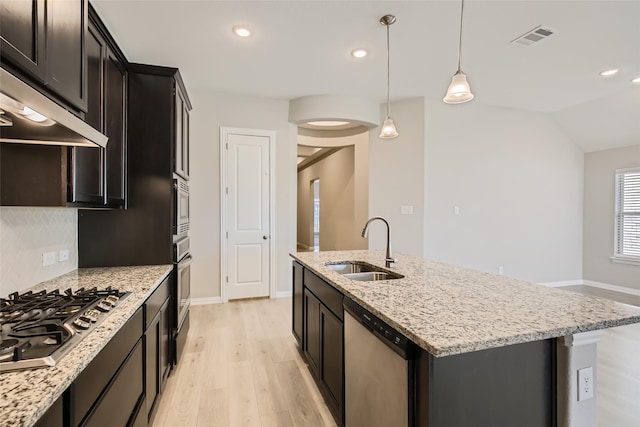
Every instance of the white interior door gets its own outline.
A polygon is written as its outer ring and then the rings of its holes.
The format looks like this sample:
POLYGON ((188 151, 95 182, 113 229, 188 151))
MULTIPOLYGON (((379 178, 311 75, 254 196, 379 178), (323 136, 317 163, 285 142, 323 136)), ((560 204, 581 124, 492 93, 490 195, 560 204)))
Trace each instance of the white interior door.
POLYGON ((226 237, 227 241, 226 262, 226 299, 252 298, 270 295, 270 146, 271 140, 270 136, 238 133, 226 133, 226 207, 226 237))

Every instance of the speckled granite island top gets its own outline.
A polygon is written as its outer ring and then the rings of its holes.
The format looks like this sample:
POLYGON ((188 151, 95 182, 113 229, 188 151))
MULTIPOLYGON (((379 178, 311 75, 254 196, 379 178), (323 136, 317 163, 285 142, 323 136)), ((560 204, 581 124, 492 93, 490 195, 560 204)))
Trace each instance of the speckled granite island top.
POLYGON ((326 263, 349 260, 363 261, 380 267, 384 266, 384 251, 299 252, 290 255, 365 308, 387 322, 434 356, 439 357, 551 338, 640 322, 640 308, 544 286, 406 255, 394 254, 399 260, 392 270, 405 276, 401 279, 373 282, 362 282, 351 280, 325 266, 326 263))
POLYGON ((28 289, 33 291, 61 289, 72 289, 96 287, 103 288, 110 286, 125 291, 130 291, 132 295, 115 308, 102 324, 95 329, 66 355, 53 367, 11 372, 0 373, 0 425, 4 427, 14 426, 27 427, 32 426, 50 407, 144 302, 171 271, 172 265, 145 266, 80 269, 28 289))

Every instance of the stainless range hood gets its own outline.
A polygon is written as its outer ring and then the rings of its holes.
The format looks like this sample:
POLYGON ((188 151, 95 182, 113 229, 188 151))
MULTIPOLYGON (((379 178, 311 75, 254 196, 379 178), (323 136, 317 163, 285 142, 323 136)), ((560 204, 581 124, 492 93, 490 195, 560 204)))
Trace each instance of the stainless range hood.
POLYGON ((25 83, 4 69, 0 68, 0 142, 7 143, 81 146, 90 147, 106 147, 108 138, 104 135, 25 83))

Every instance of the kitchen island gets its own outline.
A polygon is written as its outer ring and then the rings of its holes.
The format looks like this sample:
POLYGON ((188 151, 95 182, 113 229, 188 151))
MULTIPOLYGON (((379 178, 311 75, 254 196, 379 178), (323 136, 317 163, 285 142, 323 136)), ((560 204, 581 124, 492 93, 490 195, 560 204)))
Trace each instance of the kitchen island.
MULTIPOLYGON (((561 351, 557 338, 571 337, 590 331, 640 322, 640 309, 611 301, 587 296, 406 255, 396 254, 400 261, 389 271, 405 276, 397 279, 369 282, 352 280, 333 270, 327 264, 349 261, 365 262, 384 269, 384 251, 301 252, 290 254, 303 268, 304 292, 322 300, 322 296, 307 286, 307 281, 313 282, 315 277, 382 320, 419 346, 420 353, 416 358, 416 425, 507 425, 494 413, 508 409, 512 420, 517 420, 529 411, 533 414, 544 412, 544 421, 526 425, 555 425, 556 411, 562 412, 566 397, 556 395, 565 379, 558 365, 561 351), (456 412, 475 414, 475 424, 451 418, 456 412), (484 415, 490 424, 482 424, 484 415)), ((336 396, 336 387, 331 391, 331 383, 324 380, 324 395, 336 396)), ((307 341, 302 336, 301 347, 308 360, 307 341)), ((344 402, 333 413, 340 420, 344 402)), ((319 368, 315 379, 330 376, 319 368)), ((296 265, 294 261, 294 301, 296 297, 296 265)), ((294 305, 294 336, 296 327, 296 309, 294 305)), ((333 312, 339 319, 342 314, 333 308, 333 312)), ((332 354, 320 348, 320 354, 332 354)))
POLYGON ((155 265, 143 266, 79 269, 33 287, 27 290, 37 292, 44 289, 48 291, 97 287, 103 289, 108 286, 125 291, 132 292, 130 296, 111 311, 110 315, 95 329, 52 367, 0 373, 0 425, 7 427, 29 427, 35 424, 63 394, 100 352, 140 308, 172 271, 173 265, 155 265))

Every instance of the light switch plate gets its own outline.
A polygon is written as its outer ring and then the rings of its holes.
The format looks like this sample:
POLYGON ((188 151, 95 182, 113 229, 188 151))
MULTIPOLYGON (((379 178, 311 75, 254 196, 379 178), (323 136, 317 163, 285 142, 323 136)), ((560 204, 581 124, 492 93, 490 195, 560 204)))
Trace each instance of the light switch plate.
POLYGON ((56 262, 56 252, 46 252, 42 254, 42 266, 44 267, 55 264, 56 262))
POLYGON ((406 215, 412 215, 413 213, 413 206, 409 205, 405 205, 401 206, 401 214, 406 215))

